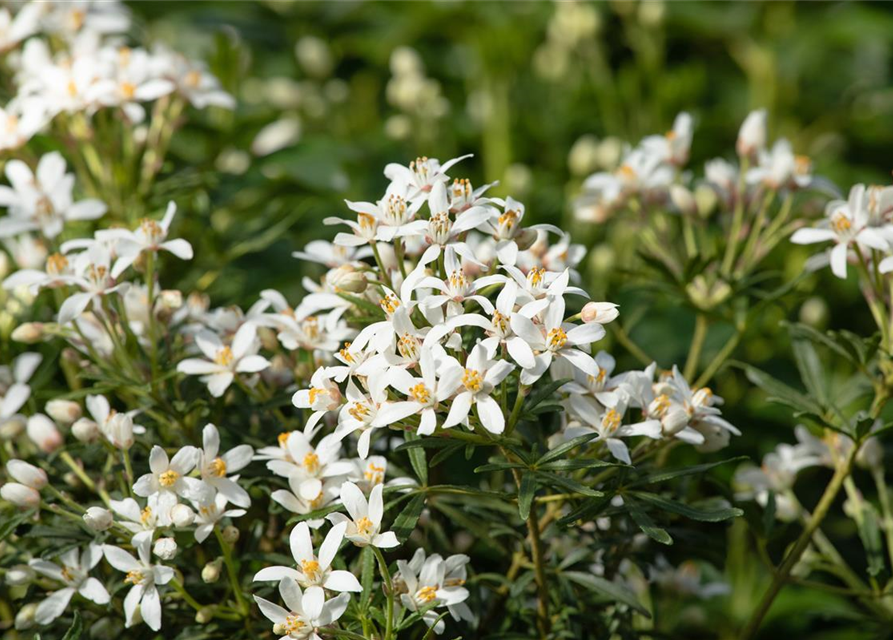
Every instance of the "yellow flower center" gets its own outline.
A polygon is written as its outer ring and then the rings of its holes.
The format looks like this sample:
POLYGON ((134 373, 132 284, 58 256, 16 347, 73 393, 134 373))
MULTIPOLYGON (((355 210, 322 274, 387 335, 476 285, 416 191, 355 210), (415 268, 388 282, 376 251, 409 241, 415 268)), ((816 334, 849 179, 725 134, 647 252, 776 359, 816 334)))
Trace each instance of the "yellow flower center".
POLYGON ((376 220, 374 216, 366 213, 358 213, 357 216, 359 225, 362 231, 370 231, 374 229, 376 220))
POLYGON ((140 518, 141 523, 145 525, 151 520, 152 514, 152 509, 147 506, 141 511, 140 518))
POLYGON ((234 358, 233 352, 229 346, 222 346, 215 357, 215 363, 222 366, 227 367, 233 362, 234 358))
POLYGON ((399 300, 394 294, 388 294, 379 301, 381 308, 389 315, 393 314, 400 305, 401 304, 399 300))
POLYGON ((292 432, 291 431, 285 432, 278 434, 277 439, 280 447, 285 448, 289 437, 292 432))
POLYGON ((398 350, 403 357, 412 360, 417 360, 419 356, 420 341, 416 337, 407 333, 400 336, 398 343, 398 350))
POLYGON ((136 90, 136 86, 132 83, 124 81, 120 87, 122 96, 128 100, 133 99, 136 90))
POLYGON ((340 356, 341 356, 342 360, 351 365, 354 361, 354 357, 348 350, 351 344, 350 342, 346 342, 344 347, 338 351, 340 356))
POLYGON ((348 410, 348 413, 355 419, 362 422, 366 420, 371 414, 371 409, 365 403, 357 402, 348 410))
POLYGON ((418 590, 417 597, 417 601, 424 603, 428 603, 435 599, 436 595, 436 591, 435 587, 429 586, 425 586, 418 590))
POLYGON ((147 218, 143 218, 140 223, 140 227, 144 235, 152 242, 156 242, 163 235, 163 231, 160 225, 155 221, 147 218))
POLYGON ((369 518, 365 516, 356 521, 356 526, 357 530, 360 535, 367 535, 371 532, 373 528, 373 524, 369 518))
POLYGON ((159 483, 164 487, 171 487, 176 483, 180 476, 176 471, 170 469, 160 474, 159 479, 159 483))
POLYGON ((549 346, 552 349, 560 349, 564 347, 567 341, 567 334, 561 327, 557 327, 550 330, 547 337, 549 346))
POLYGON ((492 323, 495 329, 502 333, 506 332, 508 328, 508 318, 502 314, 498 311, 494 311, 492 321, 492 323))
POLYGON ((509 231, 513 229, 520 215, 514 210, 508 210, 498 217, 499 226, 509 231))
POLYGON ((602 429, 608 433, 612 433, 618 429, 621 424, 622 419, 620 414, 615 409, 611 408, 604 414, 602 421, 602 429))
POLYGON ((72 581, 74 577, 73 570, 67 566, 63 566, 61 572, 62 577, 67 581, 72 581))
POLYGON ((48 256, 46 269, 48 274, 53 275, 58 275, 66 269, 69 263, 66 257, 58 252, 48 256))
POLYGON ((195 88, 199 86, 201 78, 201 74, 197 70, 193 70, 186 74, 184 80, 184 84, 191 88, 195 88))
POLYGON ((836 212, 832 217, 831 224, 832 228, 838 233, 844 233, 848 231, 852 228, 852 222, 847 216, 840 212, 836 212))
POLYGON ((462 379, 462 383, 468 391, 475 393, 481 390, 483 385, 483 377, 479 371, 466 368, 464 371, 462 379))
POLYGON ((419 383, 410 388, 410 396, 416 401, 422 404, 427 404, 430 402, 431 396, 429 391, 424 383, 419 383))
POLYGON ((315 560, 302 560, 301 563, 301 569, 304 574, 308 579, 313 580, 318 576, 319 570, 319 563, 315 560))
POLYGON ((468 179, 455 179, 451 187, 451 194, 454 199, 465 198, 465 199, 470 198, 473 192, 471 184, 468 179))
POLYGON ((211 475, 218 477, 224 477, 226 473, 227 467, 225 462, 222 458, 218 457, 211 462, 209 466, 211 475))
POLYGON ((811 172, 812 166, 812 161, 808 156, 802 155, 795 155, 795 164, 794 173, 797 175, 807 175, 811 172))
POLYGON ((631 180, 635 178, 637 174, 635 170, 631 166, 624 164, 618 169, 618 173, 620 177, 624 179, 631 180))
POLYGON ((303 461, 303 465, 308 472, 313 473, 317 472, 320 467, 320 463, 319 458, 317 454, 313 452, 309 452, 304 456, 303 461))
POLYGON ((534 267, 528 272, 527 277, 528 283, 532 286, 539 286, 543 282, 545 274, 545 268, 539 267, 534 267))
POLYGON ((286 617, 284 623, 284 627, 286 634, 296 633, 302 629, 306 625, 298 616, 290 615, 286 617))
POLYGON ((364 474, 366 480, 374 485, 382 482, 384 477, 385 468, 370 462, 364 474))
POLYGON ((302 330, 308 339, 312 341, 318 340, 320 336, 319 324, 317 318, 314 316, 310 316, 305 319, 301 326, 302 330))
POLYGON ((129 583, 134 585, 141 584, 145 577, 142 571, 138 570, 132 570, 127 572, 124 582, 129 583))

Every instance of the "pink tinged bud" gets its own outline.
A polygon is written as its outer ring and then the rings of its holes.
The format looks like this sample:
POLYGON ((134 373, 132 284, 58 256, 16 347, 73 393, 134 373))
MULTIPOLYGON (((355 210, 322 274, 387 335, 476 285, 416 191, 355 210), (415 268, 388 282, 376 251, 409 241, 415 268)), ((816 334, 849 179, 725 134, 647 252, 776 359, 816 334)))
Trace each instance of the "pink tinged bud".
POLYGON ((173 507, 170 512, 170 518, 175 527, 183 528, 192 525, 196 516, 195 512, 187 505, 180 503, 173 507))
POLYGON ((86 443, 94 442, 99 437, 100 433, 99 427, 94 421, 86 418, 81 418, 74 423, 71 428, 71 432, 76 439, 81 442, 86 443))
POLYGON ((83 517, 85 524, 92 530, 96 532, 104 531, 110 528, 113 522, 113 516, 111 512, 105 508, 95 507, 89 507, 83 517))
POLYGON ((594 323, 605 324, 614 320, 619 316, 618 305, 607 302, 589 302, 583 308, 581 312, 581 317, 584 323, 594 323))
POLYGON ((33 489, 38 490, 42 489, 48 483, 48 478, 45 471, 25 461, 13 459, 8 461, 6 465, 7 473, 16 481, 33 489))
POLYGON ((52 419, 61 424, 65 425, 69 425, 81 418, 82 412, 80 405, 75 402, 67 400, 57 400, 50 400, 45 407, 46 412, 52 419))
POLYGON ((739 156, 744 157, 751 156, 766 146, 767 132, 767 113, 765 109, 761 109, 748 114, 740 129, 736 145, 736 150, 739 156))
POLYGON ((154 544, 153 549, 154 554, 163 560, 168 561, 173 559, 176 555, 178 549, 176 541, 172 538, 167 537, 163 538, 159 538, 154 544))
POLYGON ((5 577, 6 584, 10 586, 23 586, 31 583, 36 576, 35 572, 30 566, 23 564, 13 566, 7 570, 5 577))
POLYGON ((43 414, 35 414, 28 419, 26 430, 28 436, 40 450, 46 453, 51 453, 63 444, 63 438, 53 421, 43 414))
POLYGON ((11 338, 14 341, 26 344, 34 344, 40 342, 46 336, 43 323, 27 323, 20 325, 12 331, 11 338))
POLYGON ((0 497, 17 507, 24 509, 36 507, 40 504, 40 495, 38 491, 28 486, 13 482, 3 485, 0 489, 0 497))

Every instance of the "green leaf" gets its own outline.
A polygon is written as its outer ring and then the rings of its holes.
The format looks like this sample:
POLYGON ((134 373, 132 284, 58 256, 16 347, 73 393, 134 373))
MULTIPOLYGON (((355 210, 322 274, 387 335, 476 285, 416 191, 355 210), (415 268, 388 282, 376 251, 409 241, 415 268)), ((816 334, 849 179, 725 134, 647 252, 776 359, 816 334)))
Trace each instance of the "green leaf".
POLYGON ((552 449, 542 456, 536 463, 537 466, 540 466, 560 458, 570 451, 579 447, 598 437, 598 433, 591 433, 571 439, 552 449))
POLYGON ((537 487, 536 478, 532 473, 523 474, 518 493, 518 506, 520 518, 525 521, 528 519, 531 507, 537 487))
POLYGON ((83 622, 80 614, 77 609, 75 609, 72 624, 63 637, 62 640, 78 640, 82 635, 84 628, 83 622))
POLYGON ((506 470, 513 469, 527 469, 525 465, 519 463, 505 462, 496 462, 482 465, 474 469, 474 473, 483 473, 506 470))
POLYGON ((621 463, 608 462, 603 460, 593 459, 564 459, 562 460, 555 460, 542 465, 537 464, 537 470, 562 471, 569 471, 583 469, 609 467, 621 467, 628 466, 621 463))
POLYGON ((603 497, 589 499, 576 509, 569 514, 559 519, 556 523, 560 526, 568 526, 580 520, 586 521, 606 508, 610 505, 611 496, 601 496, 603 497))
POLYGON ((14 532, 19 525, 32 517, 36 510, 31 508, 30 510, 19 513, 3 521, 0 525, 0 542, 1 542, 14 532))
POLYGON ((361 555, 361 567, 362 565, 361 580, 362 592, 360 600, 360 606, 365 611, 368 607, 373 594, 373 582, 375 575, 375 556, 371 548, 367 546, 363 548, 361 555))
POLYGON ((664 529, 657 527, 651 518, 641 507, 639 503, 633 500, 629 500, 625 503, 632 518, 643 532, 655 541, 665 545, 673 545, 672 537, 664 529))
POLYGON ((602 497, 604 493, 593 489, 575 480, 552 473, 546 472, 538 471, 534 474, 543 481, 543 483, 572 492, 576 492, 589 497, 602 497))
POLYGON ((561 387, 568 383, 573 381, 571 378, 555 380, 541 386, 538 384, 536 390, 527 397, 524 404, 524 412, 530 412, 539 404, 551 396, 561 387))
POLYGON ((395 520, 391 529, 396 535, 401 542, 405 542, 415 528, 419 518, 425 506, 426 495, 421 493, 414 496, 395 520))
POLYGON ((411 440, 408 439, 393 449, 394 453, 408 450, 414 448, 443 448, 453 446, 459 444, 455 440, 443 437, 428 437, 424 438, 419 438, 411 440))
POLYGON ((875 508, 869 503, 862 503, 861 510, 856 519, 858 526, 859 535, 866 553, 867 565, 867 572, 874 577, 878 576, 885 568, 885 564, 881 531, 875 508))
POLYGON ((733 507, 697 508, 674 501, 652 493, 640 492, 630 492, 638 499, 664 511, 678 514, 693 520, 708 522, 718 522, 743 515, 743 510, 733 507))
POLYGON ((721 461, 690 466, 678 469, 664 471, 660 471, 642 476, 626 486, 631 487, 640 486, 650 484, 656 484, 680 477, 691 475, 698 475, 713 468, 732 462, 741 462, 750 460, 747 456, 739 456, 721 461))
MULTIPOLYGON (((427 458, 424 449, 420 447, 408 448, 408 454, 411 465, 421 485, 427 485, 428 479, 428 473, 427 458)), ((405 436, 407 443, 418 439, 417 433, 407 432, 405 436)))
POLYGON ((650 612, 639 602, 634 593, 625 587, 593 574, 573 571, 567 571, 560 574, 572 581, 592 591, 594 591, 614 601, 623 603, 643 615, 649 618, 651 617, 650 612))
POLYGON ((825 406, 828 401, 825 383, 825 377, 821 362, 815 349, 810 342, 801 339, 792 341, 792 347, 797 367, 805 386, 809 392, 818 402, 821 406, 825 406))
POLYGON ((456 442, 452 446, 444 447, 432 457, 429 463, 429 469, 437 466, 442 462, 449 458, 463 448, 464 444, 460 442, 456 442))
POLYGON ((770 401, 786 405, 797 410, 818 415, 822 414, 823 410, 819 404, 800 392, 762 371, 749 365, 745 365, 745 372, 748 380, 768 393, 770 401))
POLYGON ((858 357, 858 353, 854 353, 853 348, 848 348, 839 343, 830 335, 822 333, 810 326, 800 323, 787 323, 788 329, 793 340, 809 340, 814 343, 821 345, 829 349, 855 363, 860 363, 864 361, 863 359, 858 357))

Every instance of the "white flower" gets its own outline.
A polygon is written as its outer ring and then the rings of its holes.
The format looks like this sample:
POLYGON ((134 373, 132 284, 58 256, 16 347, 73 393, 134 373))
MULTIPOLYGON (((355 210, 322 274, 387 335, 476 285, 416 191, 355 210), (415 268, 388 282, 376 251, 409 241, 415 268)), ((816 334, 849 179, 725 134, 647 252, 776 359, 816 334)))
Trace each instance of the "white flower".
POLYGON ((326 413, 337 409, 341 406, 342 396, 340 389, 332 380, 332 371, 325 368, 318 368, 310 379, 311 388, 299 390, 292 396, 292 403, 296 408, 311 409, 312 413, 305 426, 305 432, 310 438, 314 434, 315 427, 326 413))
POLYGON ((357 448, 360 457, 365 459, 368 455, 372 434, 376 430, 398 422, 415 413, 415 407, 404 403, 389 402, 387 389, 388 383, 387 377, 382 375, 372 375, 367 378, 369 393, 364 393, 351 379, 347 386, 347 403, 341 410, 335 434, 340 440, 350 433, 360 431, 357 448))
POLYGON ((463 310, 463 304, 468 301, 474 301, 488 313, 493 313, 493 306, 489 299, 479 294, 484 287, 494 284, 505 282, 505 276, 500 275, 486 276, 472 280, 465 274, 452 246, 447 246, 445 253, 444 266, 448 277, 445 281, 433 276, 424 277, 415 282, 411 289, 433 289, 440 290, 438 294, 427 295, 420 303, 420 308, 427 311, 447 305, 447 318, 460 314, 463 310))
POLYGON ((98 579, 88 576, 89 571, 93 569, 102 557, 102 547, 91 543, 81 554, 77 548, 68 550, 60 556, 61 565, 44 560, 34 559, 29 562, 30 567, 42 575, 62 583, 64 587, 54 592, 39 604, 34 619, 38 624, 47 625, 57 618, 64 612, 75 593, 99 605, 106 605, 111 599, 106 589, 98 579))
POLYGON ((291 255, 300 260, 322 264, 329 268, 336 268, 343 265, 356 265, 361 258, 366 257, 371 253, 369 247, 348 247, 337 245, 325 240, 313 240, 306 245, 303 251, 296 251, 291 255))
POLYGON ((153 56, 163 75, 175 83, 178 92, 190 102, 196 109, 203 109, 209 106, 215 106, 227 109, 234 109, 236 105, 235 99, 221 88, 219 80, 215 76, 208 72, 204 64, 198 61, 191 60, 182 55, 163 48, 158 48, 153 51, 153 56))
POLYGON ((588 426, 580 427, 568 427, 563 434, 565 438, 570 439, 593 432, 598 433, 599 441, 603 441, 614 458, 626 464, 632 464, 627 446, 620 438, 644 436, 654 439, 660 439, 662 433, 660 421, 652 419, 629 425, 623 425, 623 418, 626 411, 626 402, 621 400, 603 410, 594 399, 580 395, 571 395, 568 404, 573 413, 588 426))
POLYGON ((307 500, 312 500, 320 494, 323 482, 329 479, 347 476, 353 471, 353 463, 340 459, 341 439, 333 434, 323 437, 315 448, 304 433, 296 430, 288 434, 285 442, 288 458, 272 459, 266 465, 268 469, 277 475, 289 478, 291 483, 299 487, 298 495, 307 500))
MULTIPOLYGON (((403 560, 397 560, 399 574, 398 579, 408 592, 401 594, 401 601, 408 610, 415 611, 431 606, 449 606, 454 617, 458 617, 458 605, 464 602, 469 596, 468 590, 461 586, 464 581, 465 565, 468 561, 468 556, 454 556, 445 562, 441 556, 436 554, 424 559, 424 551, 420 550, 409 563, 403 560), (463 577, 446 577, 448 569, 457 576, 461 574, 463 577), (457 613, 452 612, 455 607, 457 613)), ((445 625, 436 612, 432 609, 421 616, 427 625, 434 628, 435 633, 440 634, 445 629, 445 625)))
POLYGON ((673 128, 665 135, 648 136, 642 140, 642 146, 650 150, 667 162, 676 166, 681 166, 686 164, 688 160, 693 136, 693 121, 690 114, 683 112, 678 114, 674 121, 673 128))
POLYGON ((6 365, 0 366, 0 424, 15 416, 21 407, 27 402, 31 395, 31 389, 28 383, 42 360, 42 355, 34 352, 27 352, 16 357, 11 366, 6 365))
POLYGON ((379 484, 374 487, 370 493, 368 502, 362 491, 353 482, 345 482, 341 485, 340 494, 341 500, 348 512, 350 518, 340 513, 331 513, 326 518, 335 525, 342 523, 347 523, 345 537, 361 547, 370 545, 382 549, 386 549, 398 546, 399 542, 394 532, 388 531, 383 533, 379 532, 384 511, 383 494, 383 486, 379 484))
POLYGON ((242 516, 247 512, 243 509, 226 509, 227 499, 224 494, 218 493, 212 500, 204 501, 195 501, 197 512, 194 522, 198 524, 195 530, 194 535, 197 542, 202 543, 210 534, 219 521, 226 517, 234 518, 242 516))
POLYGON ((0 186, 0 206, 9 207, 9 216, 0 220, 0 237, 9 237, 32 231, 40 231, 46 238, 53 239, 62 232, 65 222, 71 220, 91 220, 101 217, 107 208, 100 200, 90 199, 73 202, 72 194, 74 175, 66 172, 66 162, 58 152, 52 152, 43 156, 37 166, 36 175, 23 161, 16 159, 10 160, 5 167, 6 175, 12 187, 0 186))
POLYGON ((155 445, 150 452, 149 463, 151 472, 140 477, 133 485, 133 490, 136 495, 144 497, 158 496, 158 507, 167 514, 177 501, 177 496, 192 498, 205 494, 202 484, 198 479, 187 477, 196 465, 200 456, 199 450, 191 446, 182 447, 171 460, 162 447, 155 445))
POLYGON ((527 249, 536 240, 538 231, 550 231, 561 236, 562 232, 557 226, 549 224, 539 224, 522 227, 525 210, 524 205, 508 196, 504 201, 498 198, 492 201, 503 208, 502 214, 491 208, 491 217, 478 227, 482 231, 491 234, 496 241, 495 254, 502 265, 515 265, 518 258, 519 251, 527 249))
POLYGON ((99 51, 100 64, 105 65, 106 74, 88 88, 87 95, 88 100, 106 106, 120 106, 130 121, 135 124, 141 123, 145 117, 145 108, 139 103, 155 100, 172 92, 176 88, 171 81, 163 78, 155 77, 154 62, 149 53, 142 49, 108 46, 99 51))
POLYGON ((154 632, 161 628, 161 604, 157 586, 167 584, 175 576, 172 568, 152 563, 150 549, 152 542, 150 537, 143 537, 138 540, 134 539, 139 559, 134 558, 131 554, 118 547, 111 545, 103 545, 103 552, 106 559, 113 567, 127 574, 124 582, 133 585, 124 600, 125 627, 129 628, 133 623, 134 615, 138 606, 143 620, 154 632))
POLYGON ((126 498, 120 501, 111 500, 109 504, 110 508, 118 517, 124 519, 118 523, 123 527, 133 533, 133 545, 140 539, 145 537, 152 541, 156 527, 168 526, 171 522, 171 509, 163 510, 158 501, 158 494, 149 497, 146 508, 141 509, 138 503, 132 498, 126 498))
POLYGON ((495 361, 488 354, 484 346, 477 344, 472 350, 460 372, 461 391, 452 401, 448 415, 443 425, 444 429, 449 428, 466 420, 473 404, 477 404, 478 416, 482 425, 491 433, 498 434, 503 432, 505 425, 505 417, 497 401, 490 396, 497 386, 516 366, 504 360, 495 361))
POLYGON ((168 233, 177 208, 175 202, 170 202, 162 220, 158 222, 147 218, 142 220, 137 228, 133 231, 115 229, 97 231, 96 236, 98 240, 113 240, 117 257, 112 270, 112 277, 117 278, 146 251, 154 252, 167 251, 179 258, 185 260, 191 260, 193 256, 193 250, 191 244, 183 239, 166 240, 168 233))
POLYGON ((255 373, 263 370, 270 366, 270 362, 265 358, 257 354, 260 345, 256 337, 256 326, 249 322, 242 325, 236 333, 230 346, 224 345, 215 333, 208 331, 203 331, 196 335, 196 344, 207 359, 191 358, 181 361, 176 370, 189 375, 202 375, 201 380, 207 384, 212 397, 221 397, 232 382, 236 373, 255 373))
POLYGON ((59 310, 58 319, 59 324, 65 324, 77 318, 93 303, 95 312, 101 313, 101 301, 103 297, 128 287, 128 283, 116 283, 110 272, 111 257, 108 249, 101 244, 92 244, 88 250, 76 256, 74 260, 74 274, 60 278, 70 284, 76 285, 82 291, 71 294, 62 304, 59 310))
POLYGON ((199 468, 203 482, 225 496, 229 502, 241 507, 249 507, 251 503, 248 493, 236 483, 234 479, 226 476, 239 471, 251 461, 253 454, 253 448, 248 444, 239 445, 222 455, 218 455, 220 442, 218 430, 214 424, 207 424, 203 430, 203 447, 200 454, 199 468))
POLYGON ((340 618, 346 609, 350 596, 346 592, 326 602, 323 589, 314 587, 302 592, 296 581, 290 578, 284 578, 279 585, 279 592, 288 610, 257 596, 253 596, 261 611, 274 625, 273 629, 275 634, 296 640, 322 640, 317 632, 320 628, 331 624, 340 618))
POLYGON ((6 6, 0 9, 0 51, 6 52, 13 48, 37 31, 39 27, 40 16, 42 11, 40 4, 36 3, 30 3, 18 9, 14 17, 6 6))
POLYGON ((363 590, 356 577, 348 571, 331 569, 331 565, 340 547, 347 525, 345 521, 332 527, 320 547, 318 556, 314 554, 309 526, 304 522, 300 522, 293 529, 289 538, 291 551, 297 567, 273 566, 262 569, 254 577, 254 581, 279 581, 285 578, 296 580, 301 587, 307 589, 315 586, 338 592, 359 592, 363 590))
MULTIPOLYGON (((306 498, 301 495, 302 486, 306 486, 300 477, 296 474, 288 479, 290 490, 278 489, 271 494, 272 499, 286 509, 299 515, 306 515, 329 505, 338 498, 342 482, 341 478, 327 479, 323 482, 319 494, 311 498, 306 498)), ((321 519, 308 520, 308 525, 314 529, 320 528, 325 521, 321 519)))
POLYGON ((138 410, 125 413, 117 412, 111 408, 107 399, 100 395, 88 395, 85 402, 88 410, 99 429, 109 442, 119 449, 128 449, 134 444, 134 434, 140 434, 145 433, 145 427, 133 424, 133 417, 137 414, 138 410))
POLYGON ((812 182, 811 163, 807 157, 794 155, 790 141, 783 139, 778 139, 770 151, 762 150, 758 153, 758 165, 747 172, 747 182, 751 184, 763 184, 769 188, 776 190, 784 188, 802 188, 807 186, 812 182))
POLYGON ((450 178, 445 174, 454 164, 473 156, 469 155, 454 158, 441 165, 437 159, 424 157, 418 158, 407 166, 391 163, 385 167, 384 174, 388 179, 401 185, 408 194, 408 199, 413 200, 423 197, 438 185, 443 185, 450 178))
POLYGON ((420 358, 421 378, 413 377, 406 369, 399 367, 392 367, 383 376, 384 382, 407 396, 408 401, 391 403, 378 410, 376 421, 389 422, 394 415, 401 419, 414 414, 420 414, 419 435, 429 435, 433 433, 437 425, 436 411, 439 405, 453 395, 461 384, 462 370, 457 361, 446 354, 438 344, 436 356, 433 347, 422 347, 420 358), (438 370, 444 371, 439 380, 436 374, 438 370))
POLYGON ((767 137, 767 111, 764 109, 759 109, 748 114, 740 128, 736 145, 736 150, 739 156, 750 156, 765 148, 767 137))

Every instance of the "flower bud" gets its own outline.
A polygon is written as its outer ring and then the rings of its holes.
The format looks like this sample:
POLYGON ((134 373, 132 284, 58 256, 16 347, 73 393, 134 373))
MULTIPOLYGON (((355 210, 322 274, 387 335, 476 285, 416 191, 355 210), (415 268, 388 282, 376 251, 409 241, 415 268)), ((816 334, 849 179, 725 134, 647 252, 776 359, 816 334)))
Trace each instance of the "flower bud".
POLYGON ((359 294, 364 292, 368 285, 366 275, 350 265, 343 265, 328 272, 326 279, 328 283, 332 285, 336 290, 359 294))
POLYGON ((170 512, 170 518, 175 527, 182 528, 192 525, 196 516, 195 512, 186 504, 179 503, 172 508, 170 512))
POLYGON ((71 428, 72 435, 79 441, 85 443, 94 442, 100 436, 100 431, 97 423, 92 420, 85 418, 81 418, 74 423, 71 428))
POLYGON ((673 203, 683 215, 690 216, 694 215, 698 210, 697 203, 695 197, 689 189, 681 185, 674 184, 669 187, 670 196, 673 203))
POLYGON ((750 156, 754 154, 765 147, 767 135, 767 111, 764 109, 749 112, 740 129, 736 145, 736 150, 739 156, 743 157, 750 156))
POLYGON ((125 413, 116 413, 107 420, 104 426, 104 433, 107 439, 116 447, 123 450, 129 449, 134 444, 133 429, 134 425, 131 417, 125 413))
POLYGON ((164 290, 159 293, 158 304, 167 309, 174 310, 181 308, 183 304, 183 294, 178 290, 164 290))
POLYGON ((46 413, 54 420, 58 423, 65 425, 69 425, 73 423, 81 417, 82 413, 81 407, 78 403, 68 400, 56 399, 48 402, 45 406, 46 413))
POLYGON ((176 555, 178 549, 176 541, 172 538, 168 537, 159 538, 154 544, 153 549, 154 554, 163 560, 168 561, 173 559, 176 555))
POLYGON ((51 453, 63 444, 63 438, 53 421, 43 414, 35 414, 28 419, 26 429, 28 437, 37 445, 39 449, 45 453, 51 453))
POLYGON ((13 459, 8 461, 6 465, 6 469, 9 476, 20 483, 36 490, 42 489, 48 482, 47 474, 44 470, 22 460, 13 459))
POLYGON ((210 606, 205 606, 200 609, 196 614, 195 619, 196 623, 201 624, 206 624, 212 620, 214 616, 214 607, 210 606))
POLYGON ((38 491, 32 488, 22 484, 11 482, 3 485, 0 489, 0 497, 17 507, 24 509, 36 507, 40 504, 40 495, 38 491))
POLYGON ((30 566, 23 564, 19 564, 11 567, 7 570, 5 578, 6 584, 13 587, 18 586, 23 586, 31 583, 36 576, 35 572, 30 566))
POLYGON ((223 563, 221 557, 211 562, 208 562, 203 568, 201 572, 202 580, 206 583, 215 583, 219 579, 223 563))
POLYGON ((94 506, 88 508, 83 518, 87 526, 95 532, 99 532, 107 530, 113 524, 113 516, 111 512, 104 508, 94 506))
POLYGON ((21 324, 11 332, 11 340, 26 344, 34 344, 40 342, 45 337, 45 327, 43 323, 33 322, 21 324))
POLYGON ((718 197, 715 189, 707 185, 699 185, 695 190, 694 196, 697 213, 703 218, 708 218, 713 212, 718 202, 718 197))
POLYGON ((614 320, 619 316, 618 305, 607 302, 589 302, 583 308, 581 312, 581 317, 584 323, 594 323, 605 324, 614 320))
POLYGON ((221 533, 223 538, 226 543, 230 545, 234 545, 238 540, 240 536, 240 532, 239 529, 232 525, 227 525, 229 526, 224 527, 221 533))
POLYGON ((37 603, 29 603, 22 606, 16 614, 14 625, 16 630, 25 630, 31 628, 34 624, 34 619, 37 609, 37 603))
POLYGON ((25 425, 25 421, 24 417, 16 415, 4 420, 0 418, 0 440, 11 440, 16 438, 23 432, 25 425))
POLYGON ((689 419, 689 415, 682 406, 675 406, 667 411, 666 415, 661 419, 662 431, 668 436, 677 434, 688 425, 689 419))

